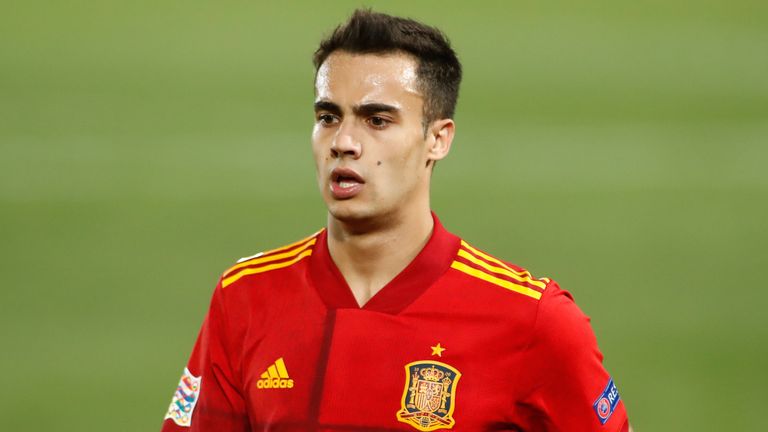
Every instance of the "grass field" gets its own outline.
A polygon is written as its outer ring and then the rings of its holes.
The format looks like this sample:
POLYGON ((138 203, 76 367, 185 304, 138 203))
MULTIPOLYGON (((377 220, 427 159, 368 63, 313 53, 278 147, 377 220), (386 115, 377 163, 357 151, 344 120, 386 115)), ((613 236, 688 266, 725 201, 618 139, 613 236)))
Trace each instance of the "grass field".
MULTIPOLYGON (((157 430, 197 332, 218 274, 237 258, 293 241, 321 227, 326 216, 315 186, 309 143, 313 72, 309 59, 317 40, 361 2, 263 4, 245 1, 215 2, 11 1, 0 15, 0 294, 0 429, 7 431, 136 431, 157 430)), ((762 1, 698 1, 592 2, 494 2, 470 8, 463 2, 389 2, 379 10, 414 16, 446 30, 466 67, 457 117, 458 133, 451 156, 436 169, 433 206, 448 227, 476 245, 560 282, 588 314, 637 431, 764 431, 768 354, 768 294, 761 276, 768 261, 768 8, 762 1)))

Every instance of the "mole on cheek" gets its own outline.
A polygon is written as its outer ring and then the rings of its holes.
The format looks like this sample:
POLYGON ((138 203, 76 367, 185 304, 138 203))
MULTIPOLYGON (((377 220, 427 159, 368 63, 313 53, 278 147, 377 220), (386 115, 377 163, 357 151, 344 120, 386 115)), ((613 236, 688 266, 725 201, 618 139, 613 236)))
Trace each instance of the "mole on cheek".
POLYGON ((379 166, 383 163, 381 161, 377 161, 377 166, 379 166))

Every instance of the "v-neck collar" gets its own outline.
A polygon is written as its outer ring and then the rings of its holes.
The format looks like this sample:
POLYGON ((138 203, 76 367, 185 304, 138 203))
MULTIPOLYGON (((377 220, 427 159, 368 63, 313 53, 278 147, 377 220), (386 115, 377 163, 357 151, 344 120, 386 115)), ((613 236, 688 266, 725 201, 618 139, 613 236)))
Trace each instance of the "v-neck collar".
POLYGON ((330 256, 327 244, 327 229, 319 233, 309 263, 310 278, 322 299, 329 309, 358 309, 393 314, 397 314, 408 306, 448 270, 460 246, 460 239, 446 230, 442 225, 436 215, 432 213, 434 225, 430 239, 417 256, 393 279, 360 308, 349 286, 330 256))

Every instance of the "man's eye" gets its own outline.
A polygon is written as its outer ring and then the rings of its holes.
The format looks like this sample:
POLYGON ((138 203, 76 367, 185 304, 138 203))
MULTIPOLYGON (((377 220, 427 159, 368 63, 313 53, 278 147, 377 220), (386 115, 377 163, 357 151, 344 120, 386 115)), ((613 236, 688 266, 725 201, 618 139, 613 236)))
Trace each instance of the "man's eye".
POLYGON ((330 125, 335 123, 337 118, 333 115, 329 114, 322 114, 318 115, 317 120, 324 125, 330 125))
POLYGON ((389 121, 381 117, 375 116, 369 118, 369 123, 373 126, 377 128, 382 128, 388 125, 389 121))

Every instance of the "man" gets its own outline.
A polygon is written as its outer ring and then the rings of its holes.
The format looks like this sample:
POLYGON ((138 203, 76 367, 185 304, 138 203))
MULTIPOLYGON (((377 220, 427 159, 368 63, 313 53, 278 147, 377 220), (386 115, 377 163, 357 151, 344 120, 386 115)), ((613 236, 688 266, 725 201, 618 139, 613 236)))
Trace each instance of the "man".
POLYGON ((627 431, 626 411, 612 380, 601 365, 601 357, 587 319, 553 280, 533 278, 527 271, 488 255, 445 230, 429 207, 431 171, 449 153, 455 129, 453 118, 462 67, 442 33, 417 22, 361 10, 323 42, 315 54, 315 123, 312 138, 319 188, 328 209, 328 227, 302 241, 242 260, 224 273, 215 291, 208 315, 167 414, 163 431, 428 431, 444 429, 466 431, 627 431))

